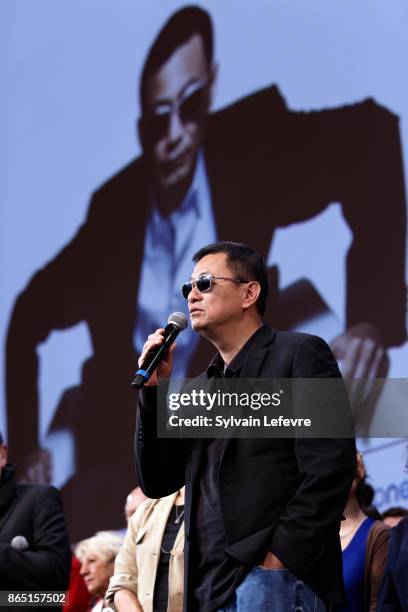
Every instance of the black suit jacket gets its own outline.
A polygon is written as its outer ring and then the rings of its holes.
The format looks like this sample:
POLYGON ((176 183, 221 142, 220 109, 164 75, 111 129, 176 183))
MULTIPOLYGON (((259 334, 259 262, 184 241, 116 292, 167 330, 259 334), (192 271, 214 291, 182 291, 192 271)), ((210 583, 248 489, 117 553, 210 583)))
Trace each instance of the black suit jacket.
MULTIPOLYGON (((342 562, 338 533, 341 518, 355 470, 355 445, 353 439, 247 439, 225 438, 219 471, 219 494, 228 544, 225 552, 240 563, 251 566, 261 563, 267 551, 271 551, 295 574, 311 586, 320 596, 329 601, 340 603, 343 599, 342 562)), ((191 511, 203 444, 201 440, 185 440, 156 438, 156 389, 152 387, 141 391, 135 443, 135 456, 139 481, 146 495, 153 498, 166 496, 186 483, 185 519, 186 539, 186 602, 189 597, 189 550, 191 511)), ((317 337, 289 332, 275 332, 266 325, 251 348, 241 378, 323 378, 340 376, 336 362, 326 343, 317 337)))
MULTIPOLYGON (((245 242, 266 256, 275 228, 310 218, 326 208, 330 202, 341 202, 344 217, 354 236, 347 258, 347 325, 367 320, 377 327, 387 345, 401 344, 405 339, 405 206, 400 144, 397 117, 371 100, 339 108, 316 112, 296 112, 289 110, 276 87, 269 87, 209 116, 204 151, 218 238, 245 242)), ((47 338, 52 330, 69 328, 85 320, 93 347, 93 357, 84 364, 81 389, 67 392, 61 400, 56 427, 68 425, 76 434, 78 472, 90 472, 82 491, 84 516, 88 499, 101 495, 98 518, 90 508, 90 522, 101 519, 94 527, 113 526, 122 520, 119 504, 107 515, 109 505, 104 494, 106 475, 112 471, 111 455, 115 456, 117 469, 111 474, 116 492, 111 498, 122 499, 134 484, 127 457, 134 425, 134 398, 128 381, 138 362, 133 345, 139 283, 145 232, 149 211, 149 171, 145 157, 131 163, 94 193, 85 222, 74 238, 56 257, 34 276, 16 301, 9 326, 7 342, 7 395, 9 440, 18 463, 38 445, 38 362, 36 347, 47 338), (100 440, 109 440, 111 456, 101 452, 100 440), (102 478, 97 492, 94 481, 99 473, 102 478), (22 416, 26 424, 22 432, 20 425, 22 416)), ((189 372, 194 375, 203 368, 209 357, 201 344, 189 372)))
POLYGON ((0 486, 0 590, 59 590, 64 591, 68 588, 71 562, 71 553, 65 523, 65 519, 59 492, 53 487, 46 485, 16 485, 13 478, 3 485, 3 477, 0 486), (24 536, 28 545, 25 550, 18 550, 10 544, 16 536, 24 536))
POLYGON ((383 580, 379 593, 377 607, 378 612, 408 612, 408 518, 406 518, 391 530, 391 535, 388 552, 388 558, 383 580))

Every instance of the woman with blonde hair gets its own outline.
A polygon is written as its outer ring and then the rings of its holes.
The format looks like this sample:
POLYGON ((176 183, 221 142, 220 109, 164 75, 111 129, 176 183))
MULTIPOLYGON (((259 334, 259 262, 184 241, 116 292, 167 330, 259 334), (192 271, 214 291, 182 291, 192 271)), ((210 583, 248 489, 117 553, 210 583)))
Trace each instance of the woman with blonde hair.
POLYGON ((109 581, 114 571, 114 562, 122 543, 123 539, 117 532, 109 531, 103 531, 95 533, 95 535, 78 543, 75 549, 75 554, 81 564, 80 573, 83 577, 88 590, 94 598, 91 608, 92 612, 99 612, 103 610, 104 606, 104 599, 109 583, 109 581))

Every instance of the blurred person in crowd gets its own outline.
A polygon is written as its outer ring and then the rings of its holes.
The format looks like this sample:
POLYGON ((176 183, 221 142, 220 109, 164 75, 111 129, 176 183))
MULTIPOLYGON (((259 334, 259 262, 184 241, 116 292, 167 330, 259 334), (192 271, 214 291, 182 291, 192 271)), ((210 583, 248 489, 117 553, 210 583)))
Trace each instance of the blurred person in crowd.
MULTIPOLYGON (((344 331, 331 342, 336 357, 342 361, 347 377, 387 375, 386 347, 402 344, 406 339, 405 244, 405 201, 398 118, 371 99, 335 108, 309 112, 292 111, 275 84, 251 94, 214 113, 210 112, 215 92, 217 73, 211 16, 199 7, 187 6, 172 15, 155 38, 145 60, 140 81, 140 116, 137 127, 143 153, 94 192, 85 221, 71 241, 34 276, 18 297, 12 313, 7 340, 7 403, 9 430, 20 463, 28 471, 47 474, 49 469, 32 467, 47 461, 39 446, 38 347, 54 329, 69 329, 84 320, 89 329, 94 354, 83 366, 81 386, 64 392, 51 427, 68 427, 75 439, 76 475, 64 486, 63 494, 73 540, 107 524, 116 528, 121 524, 120 509, 106 499, 106 479, 110 482, 112 500, 123 499, 134 478, 124 448, 131 448, 134 397, 127 381, 148 334, 166 321, 170 311, 186 311, 178 287, 189 275, 192 255, 204 244, 234 236, 234 240, 249 243, 265 256, 276 229, 312 218, 337 201, 353 237, 346 258, 346 303, 344 331), (110 439, 111 453, 100 453, 99 439, 110 439), (93 436, 96 410, 100 437, 93 436), (81 517, 77 512, 77 498, 83 499, 81 517), (119 406, 120 419, 112 415, 112 406, 119 406), (20 424, 22 414, 26 423, 22 436, 20 424), (21 386, 21 363, 24 363, 24 382, 21 386)), ((211 349, 188 328, 179 339, 174 364, 174 376, 194 375, 208 364, 211 349)))
MULTIPOLYGON (((128 525, 129 520, 141 503, 143 503, 147 498, 142 491, 140 487, 136 487, 130 492, 126 498, 124 508, 124 512, 126 520, 126 524, 128 525)), ((127 529, 127 526, 116 531, 123 537, 125 537, 127 529)))
POLYGON ((63 607, 63 612, 83 612, 88 610, 91 606, 92 596, 87 588, 83 577, 80 573, 81 565, 77 557, 73 553, 72 557, 70 579, 69 587, 67 593, 67 599, 66 603, 63 607))
POLYGON ((343 570, 347 601, 347 606, 335 609, 344 612, 374 612, 377 608, 377 598, 386 563, 390 528, 380 521, 381 517, 376 509, 372 504, 374 492, 371 486, 366 483, 367 477, 362 453, 358 452, 356 471, 344 512, 345 518, 341 523, 340 534, 340 540, 343 553, 343 570))
POLYGON ((135 512, 141 503, 142 503, 148 498, 144 494, 140 487, 135 487, 129 494, 126 499, 124 510, 127 523, 131 517, 135 512))
POLYGON ((184 498, 184 487, 177 492, 165 498, 145 501, 130 519, 125 540, 115 562, 115 572, 111 579, 106 598, 108 603, 114 601, 117 612, 182 612, 183 600, 184 498))
POLYGON ((391 507, 382 513, 382 519, 385 524, 392 528, 399 524, 405 517, 408 517, 408 509, 401 507, 391 507))
POLYGON ((104 598, 109 584, 109 580, 113 573, 115 559, 121 546, 123 539, 118 533, 110 531, 102 531, 97 533, 93 536, 78 543, 75 549, 75 554, 80 562, 81 566, 79 574, 83 577, 88 590, 93 598, 92 604, 92 612, 100 612, 104 607, 104 598))
POLYGON ((8 462, 8 449, 0 432, 0 590, 30 590, 34 591, 45 590, 64 591, 68 588, 71 559, 71 554, 63 509, 59 492, 53 486, 38 484, 17 484, 15 477, 15 466, 8 462))
POLYGON ((387 563, 379 595, 377 608, 378 612, 408 612, 408 516, 398 523, 396 527, 391 530, 391 537, 389 547, 387 563))

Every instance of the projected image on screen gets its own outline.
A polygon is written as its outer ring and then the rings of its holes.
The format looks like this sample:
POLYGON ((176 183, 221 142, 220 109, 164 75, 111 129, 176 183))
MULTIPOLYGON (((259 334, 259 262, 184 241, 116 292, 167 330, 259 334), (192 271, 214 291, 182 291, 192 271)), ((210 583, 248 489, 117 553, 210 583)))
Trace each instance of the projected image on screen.
MULTIPOLYGON (((83 364, 81 384, 63 391, 48 432, 69 431, 74 441, 75 472, 61 488, 72 536, 75 541, 100 529, 121 527, 124 518, 121 502, 136 484, 132 458, 136 398, 129 381, 147 335, 165 324, 171 311, 188 312, 179 286, 191 276, 193 254, 205 244, 221 239, 247 243, 266 257, 274 252, 274 232, 323 214, 333 202, 338 204, 352 238, 345 259, 345 307, 340 328, 328 328, 327 338, 347 377, 386 377, 388 368, 387 350, 406 341, 405 232, 406 204, 398 116, 372 98, 321 110, 303 112, 290 109, 265 56, 264 70, 271 85, 248 93, 222 109, 213 111, 223 58, 215 58, 214 35, 218 24, 206 9, 190 6, 164 16, 146 54, 138 86, 141 111, 137 126, 142 153, 94 191, 84 223, 53 259, 32 276, 15 301, 7 335, 7 406, 9 443, 24 479, 34 472, 52 480, 52 456, 40 446, 37 348, 55 330, 65 330, 85 321, 90 333, 93 355, 83 364)), ((286 287, 280 285, 278 260, 270 269, 270 294, 266 321, 278 329, 305 329, 308 321, 331 314, 327 298, 300 269, 298 279, 286 287)), ((174 375, 180 378, 204 371, 214 349, 189 328, 177 340, 174 375)), ((321 252, 321 267, 330 253, 321 252)), ((229 36, 225 28, 217 36, 229 36)))

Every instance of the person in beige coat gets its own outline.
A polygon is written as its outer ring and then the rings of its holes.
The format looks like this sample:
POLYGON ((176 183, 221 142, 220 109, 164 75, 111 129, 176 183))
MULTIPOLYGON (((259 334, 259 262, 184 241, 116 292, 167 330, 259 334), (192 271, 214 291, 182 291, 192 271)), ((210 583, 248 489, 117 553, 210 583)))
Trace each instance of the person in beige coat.
POLYGON ((109 587, 104 600, 119 612, 154 612, 181 612, 183 608, 183 594, 184 560, 183 556, 184 542, 184 488, 171 495, 160 499, 148 499, 141 504, 129 522, 126 536, 115 562, 114 574, 110 580, 109 587))

